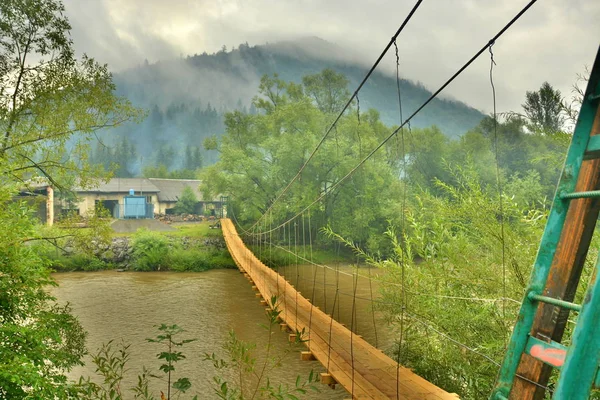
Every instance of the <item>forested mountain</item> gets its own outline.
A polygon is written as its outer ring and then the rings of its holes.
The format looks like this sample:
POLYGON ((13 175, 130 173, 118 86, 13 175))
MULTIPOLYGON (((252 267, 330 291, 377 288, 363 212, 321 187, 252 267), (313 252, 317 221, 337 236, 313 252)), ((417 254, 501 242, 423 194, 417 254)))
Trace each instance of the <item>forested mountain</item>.
MULTIPOLYGON (((276 74, 285 81, 300 82, 303 76, 317 73, 326 68, 331 68, 345 75, 350 80, 349 89, 355 88, 368 69, 354 61, 341 48, 317 38, 307 38, 301 40, 256 46, 243 45, 229 51, 225 48, 214 54, 206 54, 142 65, 115 75, 117 92, 148 111, 148 117, 140 124, 129 123, 117 129, 108 141, 112 150, 100 146, 92 156, 96 162, 109 164, 113 162, 120 165, 117 174, 123 176, 139 174, 143 168, 165 165, 169 170, 197 167, 215 163, 219 155, 214 151, 201 150, 202 159, 185 157, 185 149, 201 149, 204 138, 214 135, 220 136, 224 133, 223 114, 236 109, 252 113, 256 111, 250 103, 257 92, 261 76, 276 74)), ((482 113, 462 103, 450 100, 436 99, 413 120, 413 126, 422 127, 437 125, 446 135, 457 136, 476 126, 483 117, 482 113)), ((360 93, 361 110, 376 108, 381 114, 381 120, 388 125, 398 124, 398 109, 395 77, 376 72, 360 93)), ((431 93, 421 85, 402 78, 401 85, 405 115, 417 108, 431 93)))

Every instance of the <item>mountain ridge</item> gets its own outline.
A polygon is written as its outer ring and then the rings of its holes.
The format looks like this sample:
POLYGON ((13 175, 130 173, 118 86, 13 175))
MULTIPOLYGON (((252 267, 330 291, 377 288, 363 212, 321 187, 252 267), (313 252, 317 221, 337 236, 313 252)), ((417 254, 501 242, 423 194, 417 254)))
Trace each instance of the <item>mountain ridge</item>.
MULTIPOLYGON (((139 125, 127 124, 117 130, 117 137, 127 137, 135 146, 138 155, 147 160, 156 159, 157 147, 168 143, 181 152, 187 147, 201 147, 205 137, 224 134, 223 114, 234 109, 250 110, 252 100, 257 94, 260 78, 264 75, 278 74, 279 78, 299 83, 304 75, 318 73, 327 67, 344 74, 349 79, 349 90, 354 90, 363 79, 370 65, 356 60, 351 52, 317 37, 307 37, 298 39, 252 46, 245 43, 229 51, 224 47, 221 51, 211 54, 203 53, 180 58, 148 63, 114 74, 117 93, 130 99, 134 105, 151 110, 149 117, 139 125)), ((445 98, 436 98, 411 121, 413 127, 425 127, 436 125, 448 136, 459 136, 476 126, 485 115, 479 111, 459 101, 445 98)), ((363 87, 359 96, 362 111, 373 107, 380 113, 382 121, 388 125, 399 125, 398 97, 395 77, 376 70, 363 87)), ((420 83, 401 78, 400 83, 404 117, 408 116, 430 96, 431 92, 420 83)), ((206 165, 215 162, 218 157, 218 153, 202 150, 206 165)), ((172 168, 179 166, 175 159, 172 168)))

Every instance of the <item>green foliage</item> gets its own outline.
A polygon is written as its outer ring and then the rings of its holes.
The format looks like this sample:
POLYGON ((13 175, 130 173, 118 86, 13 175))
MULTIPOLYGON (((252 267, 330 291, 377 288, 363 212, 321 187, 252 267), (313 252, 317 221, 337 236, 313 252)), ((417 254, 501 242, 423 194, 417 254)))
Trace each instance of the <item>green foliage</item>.
POLYGON ((36 252, 31 240, 38 237, 30 206, 26 202, 12 201, 15 188, 4 185, 0 188, 0 331, 0 398, 10 399, 35 398, 75 398, 74 393, 63 372, 81 363, 81 358, 85 352, 84 341, 86 335, 78 321, 72 314, 69 306, 62 307, 57 305, 54 298, 48 294, 47 288, 55 283, 50 276, 45 258, 36 252))
MULTIPOLYGON (((346 80, 342 75, 326 69, 320 74, 306 77, 304 86, 283 81, 276 75, 262 78, 259 93, 253 103, 260 112, 256 114, 247 114, 236 111, 225 115, 226 134, 218 146, 221 155, 218 163, 201 171, 202 184, 201 188, 208 198, 219 194, 231 195, 231 208, 241 223, 252 222, 267 210, 279 192, 293 177, 323 136, 323 129, 332 117, 321 109, 333 108, 346 97, 346 80), (316 85, 322 83, 336 91, 328 100, 329 92, 318 92, 316 85)), ((379 250, 376 232, 383 231, 390 216, 388 205, 399 196, 398 168, 394 159, 398 154, 397 145, 391 144, 377 154, 356 173, 349 182, 335 190, 313 209, 311 220, 334 225, 340 232, 358 242, 367 243, 372 250, 379 250)), ((357 118, 357 110, 354 106, 351 111, 343 117, 302 174, 301 184, 294 184, 272 211, 273 221, 280 221, 290 217, 307 206, 320 194, 342 179, 354 165, 392 131, 382 124, 376 111, 361 112, 361 119, 357 118)), ((318 241, 317 231, 313 228, 312 239, 318 241)), ((309 232, 305 230, 304 242, 308 241, 309 232)))
POLYGON ((380 305, 394 328, 402 331, 401 363, 435 384, 466 399, 485 399, 490 392, 497 374, 497 366, 485 359, 501 362, 510 334, 537 249, 546 218, 546 210, 532 208, 528 198, 539 199, 542 191, 537 173, 523 178, 512 176, 506 187, 520 188, 524 195, 504 195, 501 213, 496 186, 483 183, 475 162, 467 159, 461 165, 447 164, 446 182, 434 178, 435 192, 414 186, 411 190, 404 216, 404 226, 399 224, 399 231, 390 226, 386 235, 394 248, 394 256, 383 260, 365 253, 359 247, 329 230, 328 234, 344 242, 370 263, 382 269, 380 285, 383 301, 380 305), (478 352, 472 352, 455 343, 464 343, 478 352), (504 252, 501 234, 502 222, 504 231, 504 252))
POLYGON ((197 170, 201 168, 203 164, 203 159, 201 151, 201 147, 195 146, 189 146, 185 148, 184 170, 197 170))
POLYGON ((174 394, 183 393, 190 389, 191 384, 188 378, 180 378, 171 384, 172 373, 175 371, 175 364, 180 361, 186 358, 181 351, 175 351, 175 348, 180 347, 188 343, 195 341, 197 339, 187 339, 177 340, 178 336, 185 331, 177 325, 170 325, 162 324, 158 327, 159 333, 155 338, 146 339, 148 342, 153 343, 164 344, 166 347, 165 351, 160 352, 156 357, 160 360, 164 360, 165 363, 160 365, 159 370, 163 372, 167 381, 167 400, 171 398, 171 389, 175 389, 174 394))
POLYGON ((165 270, 199 272, 217 268, 233 268, 235 265, 229 254, 226 250, 220 250, 207 246, 196 244, 189 248, 185 248, 178 242, 158 232, 151 232, 147 230, 141 229, 133 236, 132 250, 135 271, 150 271, 165 270))
POLYGON ((152 178, 175 179, 196 179, 197 170, 193 169, 187 169, 169 170, 168 167, 163 164, 160 164, 156 166, 152 165, 146 166, 142 169, 142 176, 146 178, 152 178))
POLYGON ((111 235, 113 231, 110 225, 111 216, 109 211, 100 203, 95 208, 87 213, 84 218, 85 224, 85 229, 75 227, 80 220, 76 215, 62 220, 57 225, 63 235, 71 235, 69 243, 73 248, 74 252, 86 255, 90 257, 95 256, 99 248, 109 246, 112 240, 111 235))
POLYGON ((348 79, 343 75, 335 72, 334 70, 328 68, 323 70, 320 74, 308 75, 302 78, 303 85, 305 89, 306 94, 314 100, 319 110, 325 113, 335 113, 342 109, 350 97, 350 93, 347 87, 349 83, 348 79))
POLYGON ((222 233, 220 229, 210 229, 211 223, 206 221, 200 223, 186 224, 178 225, 174 227, 178 230, 174 232, 166 232, 164 233, 170 237, 190 237, 197 238, 201 237, 210 238, 222 238, 222 233))
MULTIPOLYGON (((130 345, 121 342, 116 345, 112 340, 104 344, 91 359, 96 366, 96 373, 101 377, 102 383, 94 383, 90 377, 80 378, 78 383, 73 388, 78 394, 78 398, 88 400, 125 400, 127 392, 133 392, 135 399, 156 400, 149 388, 151 379, 158 379, 165 387, 165 392, 161 391, 161 398, 169 400, 177 398, 190 391, 192 384, 188 377, 180 377, 175 381, 176 365, 187 357, 179 349, 197 339, 179 339, 180 335, 185 332, 180 326, 175 325, 160 324, 156 337, 145 339, 150 343, 162 344, 163 348, 156 356, 160 363, 157 374, 152 373, 144 366, 135 386, 130 388, 123 387, 123 383, 128 371, 130 345)), ((277 308, 278 300, 274 297, 269 301, 273 308, 266 314, 270 324, 265 327, 268 332, 269 341, 261 358, 255 354, 256 345, 240 340, 233 331, 223 347, 228 356, 227 360, 220 358, 214 354, 205 354, 204 360, 210 362, 218 373, 223 373, 230 370, 236 371, 239 381, 231 382, 218 375, 213 378, 215 394, 217 398, 234 400, 251 399, 275 399, 296 400, 310 391, 318 391, 316 385, 317 375, 311 371, 307 379, 303 380, 298 376, 294 385, 274 385, 268 375, 280 364, 282 357, 271 356, 271 337, 277 324, 280 312, 277 308)), ((192 400, 197 400, 199 396, 194 396, 192 400)))
MULTIPOLYGON (((506 185, 506 193, 510 196, 517 196, 517 201, 525 202, 537 208, 549 206, 564 160, 564 155, 570 141, 570 135, 556 131, 553 135, 527 134, 525 121, 518 118, 512 118, 498 124, 496 128, 498 139, 498 159, 502 183, 506 185), (523 187, 511 185, 512 177, 516 182, 518 177, 536 185, 536 198, 532 198, 533 191, 525 192, 523 187), (528 198, 519 199, 520 195, 528 198)), ((411 186, 425 189, 435 194, 443 195, 443 188, 434 182, 440 181, 452 186, 457 184, 447 165, 461 165, 467 158, 477 172, 477 181, 484 186, 496 186, 496 167, 494 147, 494 120, 488 117, 476 128, 459 139, 453 139, 446 136, 436 127, 421 130, 413 129, 411 134, 406 137, 408 157, 407 180, 411 186)))
POLYGON ((190 186, 185 186, 175 206, 175 212, 178 214, 194 214, 198 200, 193 190, 190 186))
POLYGON ((98 165, 103 167, 104 171, 109 171, 114 173, 114 176, 121 178, 134 177, 133 167, 136 162, 137 154, 135 145, 126 137, 122 137, 114 146, 109 146, 104 143, 98 143, 95 148, 90 154, 90 163, 93 165, 98 165))
POLYGON ((235 264, 227 251, 208 251, 204 249, 175 249, 168 255, 168 266, 170 270, 179 271, 202 272, 210 269, 225 268, 234 268, 235 264))
MULTIPOLYGON (((256 345, 239 339, 233 330, 222 347, 227 357, 222 358, 213 353, 205 353, 204 360, 210 362, 219 374, 213 377, 213 393, 221 400, 266 399, 295 400, 311 391, 319 391, 315 384, 317 380, 317 375, 311 372, 306 380, 302 380, 299 375, 296 380, 294 386, 286 385, 273 385, 269 377, 270 373, 280 365, 282 356, 271 356, 272 346, 271 339, 274 329, 277 325, 280 313, 277 297, 273 296, 269 301, 271 308, 267 311, 268 325, 263 326, 268 333, 268 341, 261 357, 256 354, 256 345), (231 381, 226 379, 221 375, 229 371, 237 378, 231 381)), ((301 335, 297 335, 297 343, 301 343, 301 335)))
POLYGON ((563 113, 563 99, 560 91, 554 89, 548 82, 544 82, 538 91, 526 91, 526 101, 522 106, 526 115, 530 122, 530 127, 535 131, 539 131, 548 134, 552 134, 556 132, 560 132, 563 128, 565 117, 563 113))
POLYGON ((208 255, 203 251, 194 249, 186 250, 178 249, 170 253, 168 261, 169 269, 182 272, 184 271, 199 272, 205 271, 214 268, 210 263, 208 255))
POLYGON ((97 271, 110 269, 114 266, 103 261, 96 257, 85 254, 77 253, 69 256, 60 255, 56 257, 49 257, 50 261, 50 267, 54 270, 60 272, 85 271, 97 271))
POLYGON ((132 249, 132 253, 134 261, 134 269, 138 271, 154 271, 168 268, 168 256, 170 248, 169 240, 164 236, 158 233, 149 231, 146 229, 141 229, 133 236, 132 249))
POLYGON ((214 251, 209 253, 209 264, 213 269, 220 268, 236 268, 235 262, 233 260, 228 250, 223 250, 221 251, 214 251))
POLYGON ((77 174, 83 187, 98 172, 88 164, 89 144, 95 130, 116 125, 140 114, 126 100, 116 97, 111 75, 107 68, 86 57, 79 61, 74 58, 74 52, 69 34, 70 26, 65 14, 62 2, 58 0, 35 0, 27 2, 14 1, 2 2, 0 8, 0 57, 3 61, 0 71, 0 87, 12 90, 0 90, 0 129, 3 133, 0 143, 0 156, 3 166, 3 174, 22 181, 40 175, 60 186, 69 175, 77 174), (32 60, 44 60, 30 65, 32 60))
MULTIPOLYGON (((220 138, 225 131, 223 110, 237 110, 244 114, 257 114, 256 106, 250 103, 252 95, 256 92, 256 76, 277 74, 285 81, 301 82, 306 74, 317 76, 325 68, 333 69, 354 85, 364 77, 364 68, 360 65, 332 59, 324 59, 314 54, 334 54, 344 50, 317 38, 292 41, 283 46, 271 45, 250 46, 242 43, 238 49, 210 54, 197 54, 164 63, 145 64, 114 75, 119 91, 149 110, 149 117, 140 125, 127 124, 118 129, 115 141, 106 145, 113 145, 124 135, 137 145, 139 156, 143 156, 143 166, 156 164, 155 155, 159 146, 172 145, 183 162, 186 148, 200 147, 206 138, 213 136, 220 138), (219 107, 207 102, 216 96, 219 98, 219 107), (173 75, 173 68, 179 72, 173 75)), ((477 109, 453 100, 437 98, 413 120, 413 127, 423 128, 434 124, 443 128, 446 134, 457 137, 477 125, 483 116, 477 109)), ((383 123, 390 125, 399 123, 395 77, 384 74, 374 74, 360 92, 361 103, 380 110, 383 123)), ((416 109, 431 93, 420 84, 402 78, 400 83, 403 96, 403 105, 407 111, 416 109)), ((218 161, 219 152, 202 148, 203 166, 211 165, 218 161)), ((314 80, 313 86, 326 100, 329 95, 323 88, 339 89, 328 81, 314 80)), ((340 105, 348 90, 345 86, 340 97, 337 92, 331 97, 335 99, 331 104, 340 105)), ((184 167, 175 162, 168 167, 171 171, 184 167)), ((307 96, 317 102, 312 93, 306 90, 307 96)), ((340 107, 329 106, 329 110, 340 111, 340 107)))
POLYGON ((48 237, 35 227, 32 209, 26 203, 12 199, 25 184, 37 182, 51 183, 56 189, 66 188, 73 184, 77 175, 79 185, 85 186, 99 177, 99 170, 88 164, 89 144, 97 129, 116 125, 140 114, 126 100, 116 97, 111 75, 107 68, 86 57, 76 61, 69 33, 70 28, 62 2, 58 0, 0 1, 0 129, 2 133, 0 143, 0 341, 0 398, 11 399, 61 399, 78 398, 74 388, 67 381, 65 372, 80 364, 85 351, 84 345, 85 333, 68 306, 59 307, 47 291, 53 284, 45 253, 37 253, 35 243, 42 241, 53 242, 58 238, 48 237))
POLYGON ((103 377, 102 385, 92 383, 89 378, 86 380, 80 378, 78 385, 82 396, 86 398, 92 398, 100 400, 121 400, 126 390, 122 387, 122 383, 126 370, 126 366, 129 360, 129 349, 130 345, 120 342, 119 347, 115 349, 113 346, 114 340, 107 343, 102 345, 96 354, 92 356, 92 361, 96 367, 96 373, 103 377))
MULTIPOLYGON (((185 331, 177 325, 162 324, 157 327, 159 332, 155 338, 145 339, 149 342, 164 345, 166 349, 157 354, 157 359, 163 362, 158 368, 162 375, 151 374, 146 367, 142 367, 142 374, 138 375, 137 384, 131 388, 124 388, 122 383, 128 371, 127 364, 129 363, 130 353, 129 349, 131 345, 121 342, 115 346, 112 340, 102 346, 91 359, 96 366, 96 373, 103 379, 101 384, 94 383, 90 377, 81 377, 76 387, 80 399, 93 400, 126 400, 125 392, 134 392, 134 399, 149 400, 156 400, 149 388, 151 378, 161 380, 166 386, 166 395, 161 391, 161 399, 171 400, 190 390, 192 385, 188 377, 181 377, 172 383, 172 376, 175 370, 175 365, 180 361, 186 358, 184 354, 176 349, 197 339, 178 339, 179 335, 185 331), (173 389, 173 396, 170 394, 173 389)), ((198 396, 194 396, 192 400, 197 400, 198 396)))
MULTIPOLYGON (((339 263, 351 263, 355 261, 354 255, 348 250, 343 248, 336 252, 329 247, 318 248, 315 246, 294 246, 290 247, 282 244, 276 244, 261 246, 247 245, 252 251, 266 265, 272 268, 294 264, 296 263, 296 254, 303 258, 310 260, 316 263, 329 265, 339 263)), ((299 263, 304 263, 303 259, 299 258, 299 263)), ((251 239, 246 241, 250 243, 251 239)))

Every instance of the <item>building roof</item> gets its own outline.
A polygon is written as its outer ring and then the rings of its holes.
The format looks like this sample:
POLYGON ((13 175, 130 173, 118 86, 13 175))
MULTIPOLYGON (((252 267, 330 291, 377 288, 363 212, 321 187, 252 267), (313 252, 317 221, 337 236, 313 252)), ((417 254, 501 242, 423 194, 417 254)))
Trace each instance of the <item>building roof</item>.
POLYGON ((199 189, 200 181, 201 180, 169 179, 149 178, 149 181, 159 190, 158 197, 159 202, 176 202, 186 186, 192 189, 198 201, 203 201, 202 194, 199 189))
POLYGON ((75 189, 79 193, 129 193, 130 189, 134 190, 136 195, 147 193, 157 194, 158 202, 177 202, 186 185, 191 188, 199 201, 203 201, 203 196, 199 189, 200 180, 182 179, 139 178, 113 178, 107 183, 101 183, 95 187, 85 189, 81 188, 75 189))
POLYGON ((134 190, 136 195, 146 193, 158 193, 159 189, 148 179, 144 178, 113 178, 107 183, 101 183, 96 187, 86 189, 78 188, 75 190, 80 193, 129 193, 130 189, 134 190))

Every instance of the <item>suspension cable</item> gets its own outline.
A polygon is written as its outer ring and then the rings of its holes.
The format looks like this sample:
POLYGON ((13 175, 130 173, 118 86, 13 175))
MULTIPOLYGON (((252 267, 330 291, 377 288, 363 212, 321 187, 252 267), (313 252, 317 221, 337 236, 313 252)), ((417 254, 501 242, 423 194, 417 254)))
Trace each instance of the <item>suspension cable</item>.
POLYGON ((354 376, 355 372, 354 353, 354 334, 356 318, 356 292, 358 281, 358 275, 359 274, 355 273, 353 279, 353 293, 351 315, 350 342, 351 363, 352 369, 352 389, 351 394, 354 398, 354 376))
MULTIPOLYGON (((327 369, 328 374, 329 372, 331 353, 331 349, 332 331, 336 301, 338 300, 339 292, 339 278, 336 282, 336 288, 333 303, 332 311, 330 317, 329 335, 328 340, 328 346, 327 369)), ((324 312, 327 314, 327 311, 324 312)))
MULTIPOLYGON (((309 241, 310 251, 311 265, 313 269, 313 278, 312 287, 311 304, 309 316, 309 339, 308 341, 309 349, 310 351, 311 343, 312 321, 313 312, 315 297, 316 281, 317 271, 317 267, 314 265, 312 265, 312 244, 311 221, 311 215, 309 209, 308 214, 308 219, 309 241)), ((324 296, 326 295, 324 292, 324 296)))
POLYGON ((295 232, 294 243, 296 256, 295 261, 296 280, 295 289, 295 323, 296 327, 295 331, 298 332, 298 303, 299 285, 298 287, 299 279, 299 274, 298 251, 297 245, 298 237, 298 227, 297 223, 294 223, 294 234, 295 232))
POLYGON ((334 190, 349 178, 370 158, 405 126, 449 85, 461 74, 489 47, 490 43, 494 43, 501 36, 534 4, 538 1, 532 0, 514 17, 491 39, 438 89, 420 106, 406 119, 402 125, 397 128, 373 149, 353 168, 343 177, 334 184, 323 191, 315 200, 286 221, 281 223, 284 224, 296 218, 323 198, 334 190))
MULTIPOLYGON (((442 295, 431 293, 421 293, 406 289, 406 293, 408 294, 420 296, 426 296, 434 298, 438 298, 458 300, 485 302, 494 302, 498 301, 498 298, 484 298, 460 296, 442 295)), ((299 256, 299 259, 313 266, 331 270, 338 274, 352 276, 352 274, 345 272, 333 267, 317 263, 299 256)), ((391 286, 402 287, 402 285, 397 283, 374 278, 370 278, 374 281, 387 286, 391 286)), ((520 305, 520 301, 508 297, 503 299, 520 305)), ((290 251, 274 243, 273 246, 285 252, 290 251)), ((368 279, 369 276, 359 275, 360 276, 368 279)), ((328 286, 335 286, 335 284, 325 284, 328 286)))
MULTIPOLYGON (((501 232, 500 237, 502 257, 502 297, 506 299, 507 295, 506 282, 507 278, 506 263, 506 249, 505 226, 504 206, 503 197, 503 187, 500 174, 499 145, 497 129, 498 121, 496 107, 496 92, 493 77, 493 69, 496 64, 494 59, 494 55, 492 47, 494 43, 489 44, 490 62, 490 66, 489 75, 493 101, 493 126, 496 179, 500 213, 500 226, 501 232)), ((503 320, 502 324, 506 331, 506 306, 504 301, 502 305, 503 320)), ((507 345, 507 338, 505 334, 505 345, 507 345)))
MULTIPOLYGON (((410 20, 422 2, 424 0, 418 0, 394 35, 388 43, 368 72, 352 95, 337 116, 333 123, 329 127, 315 148, 311 153, 308 158, 296 174, 269 206, 268 211, 274 207, 274 206, 289 189, 294 182, 298 179, 308 164, 322 145, 332 130, 337 124, 354 99, 357 97, 359 92, 375 70, 393 43, 410 20)), ((259 219, 255 224, 263 218, 264 212, 259 219)))

